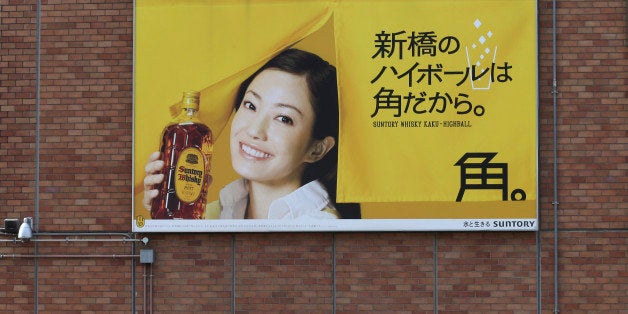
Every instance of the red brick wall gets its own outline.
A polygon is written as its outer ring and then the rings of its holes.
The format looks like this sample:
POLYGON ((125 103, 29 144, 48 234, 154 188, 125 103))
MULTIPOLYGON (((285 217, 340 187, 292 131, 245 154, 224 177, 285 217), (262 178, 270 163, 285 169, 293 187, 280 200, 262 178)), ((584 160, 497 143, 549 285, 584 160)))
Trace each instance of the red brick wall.
MULTIPOLYGON (((21 217, 22 213, 31 213, 35 203, 35 166, 36 68, 36 12, 34 3, 8 3, 3 0, 0 4, 0 209, 0 219, 21 217)), ((15 313, 32 311, 34 298, 34 261, 30 259, 18 261, 5 259, 0 259, 0 312, 15 313)), ((0 253, 27 253, 29 248, 11 243, 0 243, 0 253)))
POLYGON ((133 1, 41 1, 40 64, 39 81, 37 75, 37 0, 0 0, 0 219, 33 216, 38 205, 37 231, 58 234, 58 242, 0 243, 0 313, 73 313, 86 312, 127 313, 151 308, 155 312, 420 312, 461 313, 536 312, 538 305, 545 314, 553 312, 556 287, 558 308, 563 313, 628 313, 628 198, 628 99, 628 48, 625 1, 557 1, 557 64, 558 242, 554 242, 553 170, 552 1, 543 0, 538 2, 539 24, 540 233, 530 233, 421 233, 151 234, 149 245, 155 252, 155 263, 148 267, 127 256, 139 254, 142 243, 118 241, 130 233, 132 130, 133 1), (558 286, 554 286, 554 248, 558 249, 558 286), (152 281, 152 308, 146 286, 152 281), (78 254, 103 257, 56 257, 78 254), (37 138, 36 118, 39 113, 40 126, 37 138))

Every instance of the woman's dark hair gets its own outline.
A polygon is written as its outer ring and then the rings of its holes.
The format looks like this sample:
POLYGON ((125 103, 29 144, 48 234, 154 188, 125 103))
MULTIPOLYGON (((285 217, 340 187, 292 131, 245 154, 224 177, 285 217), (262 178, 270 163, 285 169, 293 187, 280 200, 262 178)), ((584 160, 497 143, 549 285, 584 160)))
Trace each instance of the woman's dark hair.
MULTIPOLYGON (((317 140, 321 140, 328 136, 332 136, 337 143, 320 161, 306 165, 301 183, 304 184, 314 180, 319 180, 326 188, 331 199, 335 202, 336 196, 337 169, 338 159, 338 133, 339 119, 338 94, 335 67, 315 54, 297 49, 287 49, 271 59, 243 82, 238 89, 234 104, 235 110, 239 108, 248 87, 252 81, 258 74, 267 69, 276 69, 296 75, 304 75, 308 86, 310 99, 315 115, 315 119, 312 132, 312 137, 317 140)), ((360 218, 360 211, 359 204, 348 203, 344 204, 336 204, 336 208, 341 214, 343 218, 360 218)))

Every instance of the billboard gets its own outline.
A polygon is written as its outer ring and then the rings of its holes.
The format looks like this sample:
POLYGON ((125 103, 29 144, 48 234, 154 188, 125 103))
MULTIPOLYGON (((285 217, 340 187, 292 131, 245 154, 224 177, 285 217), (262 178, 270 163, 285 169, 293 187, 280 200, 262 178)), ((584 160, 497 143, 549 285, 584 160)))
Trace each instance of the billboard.
POLYGON ((133 232, 380 231, 434 231, 537 230, 538 185, 537 178, 537 1, 364 1, 350 0, 328 1, 137 1, 135 15, 133 232), (188 149, 186 153, 162 151, 166 127, 197 100, 198 122, 211 130, 211 149, 188 149), (339 108, 323 115, 315 103, 327 104, 322 87, 313 88, 309 74, 285 72, 283 59, 300 60, 305 55, 319 57, 335 67, 333 96, 339 108), (320 121, 335 125, 336 135, 313 136, 320 121), (315 169, 324 161, 335 170, 333 177, 315 169), (178 202, 165 210, 167 192, 178 202), (182 98, 183 92, 198 91, 197 98, 182 98), (183 214, 187 207, 194 207, 193 214, 183 214))

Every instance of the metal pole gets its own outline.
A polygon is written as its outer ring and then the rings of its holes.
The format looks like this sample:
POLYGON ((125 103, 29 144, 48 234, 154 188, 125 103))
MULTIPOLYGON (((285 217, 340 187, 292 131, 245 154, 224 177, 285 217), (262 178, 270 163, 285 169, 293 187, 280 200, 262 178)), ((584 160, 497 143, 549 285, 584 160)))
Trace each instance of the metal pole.
POLYGON ((558 177, 557 144, 557 93, 557 56, 556 21, 556 0, 552 0, 553 9, 552 16, 553 34, 552 32, 553 58, 553 88, 552 92, 553 96, 553 165, 553 198, 554 238, 554 313, 559 313, 558 300, 558 295, 559 291, 558 287, 559 283, 558 274, 558 196, 558 177))
POLYGON ((147 270, 148 264, 144 264, 143 277, 143 310, 144 314, 148 313, 147 312, 147 270))
POLYGON ((433 308, 434 314, 437 314, 439 309, 438 304, 438 248, 438 232, 434 232, 433 247, 433 269, 434 267, 433 274, 434 272, 433 279, 434 280, 433 287, 433 301, 434 305, 433 308))
POLYGON ((331 244, 331 255, 332 259, 331 261, 332 265, 331 269, 332 283, 332 313, 336 313, 336 259, 336 248, 335 233, 332 233, 331 244))
MULTIPOLYGON (((38 0, 36 6, 36 84, 36 117, 35 152, 35 218, 33 231, 34 235, 38 232, 39 228, 40 196, 39 192, 40 190, 40 130, 41 120, 40 116, 41 76, 41 0, 38 0)), ((38 314, 38 259, 34 258, 34 313, 38 314)), ((38 251, 38 243, 34 243, 34 249, 36 256, 38 251)))
POLYGON ((153 312, 153 269, 152 264, 149 264, 150 273, 149 280, 150 285, 149 294, 149 302, 150 306, 149 308, 150 312, 148 313, 152 314, 153 312))

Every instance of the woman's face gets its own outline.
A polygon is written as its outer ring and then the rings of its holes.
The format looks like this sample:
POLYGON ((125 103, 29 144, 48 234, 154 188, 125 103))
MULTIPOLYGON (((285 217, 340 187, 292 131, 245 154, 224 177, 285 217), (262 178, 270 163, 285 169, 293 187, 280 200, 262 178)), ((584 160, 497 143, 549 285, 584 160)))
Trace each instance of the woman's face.
POLYGON ((291 184, 299 186, 301 182, 301 177, 305 162, 312 162, 309 152, 312 145, 311 136, 314 120, 314 112, 310 102, 309 91, 305 76, 299 76, 276 69, 266 69, 257 75, 252 81, 246 91, 243 99, 232 123, 230 138, 232 165, 238 174, 249 180, 274 185, 280 185, 291 184))

